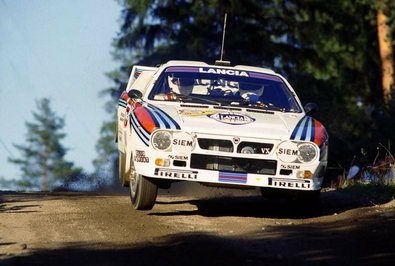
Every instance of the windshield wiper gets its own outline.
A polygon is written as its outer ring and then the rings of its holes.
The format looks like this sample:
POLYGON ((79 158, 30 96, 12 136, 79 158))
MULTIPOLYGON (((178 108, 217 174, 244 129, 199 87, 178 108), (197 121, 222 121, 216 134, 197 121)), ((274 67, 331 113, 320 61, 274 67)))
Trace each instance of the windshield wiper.
POLYGON ((276 111, 284 112, 288 111, 284 108, 276 106, 270 103, 263 103, 265 104, 249 105, 248 105, 247 109, 257 109, 261 110, 276 111))
POLYGON ((276 106, 271 103, 267 103, 264 105, 264 109, 272 110, 277 111, 285 112, 286 110, 287 109, 276 106))
POLYGON ((221 106, 221 103, 213 100, 210 100, 205 98, 197 97, 199 96, 186 95, 174 93, 177 98, 178 99, 182 100, 189 99, 197 100, 208 103, 216 105, 221 106))

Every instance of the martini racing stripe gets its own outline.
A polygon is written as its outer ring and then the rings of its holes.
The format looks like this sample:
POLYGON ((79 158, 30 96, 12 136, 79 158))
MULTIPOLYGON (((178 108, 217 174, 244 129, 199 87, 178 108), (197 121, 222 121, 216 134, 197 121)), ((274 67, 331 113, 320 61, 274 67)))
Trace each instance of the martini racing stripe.
POLYGON ((315 137, 314 142, 318 145, 320 146, 328 140, 328 134, 325 128, 321 123, 316 120, 314 120, 315 133, 315 137))
POLYGON ((146 106, 146 110, 148 111, 158 128, 170 128, 170 125, 163 119, 162 118, 152 107, 150 109, 150 106, 146 106))
MULTIPOLYGON (((138 120, 144 127, 150 131, 149 134, 153 131, 152 124, 153 122, 155 125, 155 127, 166 129, 180 129, 180 127, 176 121, 169 115, 159 108, 151 104, 145 103, 142 106, 141 102, 134 104, 133 109, 140 113, 137 115, 139 119, 138 120)), ((127 96, 126 92, 123 92, 118 102, 118 105, 125 108, 127 107, 129 97, 127 96)))
POLYGON ((299 121, 294 130, 291 136, 291 139, 296 140, 313 141, 315 137, 315 128, 313 125, 313 120, 311 117, 305 116, 299 121))
POLYGON ((290 138, 291 140, 295 140, 310 141, 315 143, 320 147, 327 141, 328 137, 328 135, 325 129, 322 124, 318 121, 308 116, 304 116, 298 123, 292 133, 290 138))
POLYGON ((189 72, 195 73, 199 72, 199 69, 196 67, 183 67, 179 66, 181 67, 170 67, 165 70, 165 72, 171 72, 173 71, 178 72, 176 71, 189 72))
POLYGON ((150 137, 150 133, 147 132, 141 125, 134 113, 132 112, 130 119, 131 124, 136 133, 145 145, 148 146, 150 137))
POLYGON ((131 124, 136 133, 145 145, 149 147, 150 136, 153 131, 157 128, 166 129, 181 129, 177 122, 161 109, 154 106, 150 104, 146 104, 142 105, 138 103, 139 104, 135 104, 134 109, 130 114, 130 118, 131 124))
POLYGON ((149 109, 153 115, 157 118, 159 123, 162 122, 163 122, 164 126, 162 128, 162 126, 159 128, 174 129, 180 129, 180 127, 178 123, 170 116, 162 110, 159 108, 151 104, 147 104, 147 109, 149 109))
POLYGON ((306 136, 305 139, 308 140, 312 140, 314 139, 315 129, 313 126, 313 120, 311 117, 309 120, 308 118, 306 129, 305 127, 306 132, 306 136))
POLYGON ((118 104, 120 107, 126 108, 127 104, 127 102, 125 100, 121 99, 119 99, 118 104))
POLYGON ((134 74, 134 78, 137 79, 144 70, 145 69, 140 68, 136 68, 136 70, 134 74))
POLYGON ((279 77, 272 75, 262 73, 252 72, 248 72, 250 77, 264 79, 275 81, 281 81, 281 79, 279 77))
POLYGON ((219 182, 229 183, 233 183, 246 184, 247 182, 247 173, 228 172, 224 172, 220 171, 219 174, 219 182))
POLYGON ((141 105, 141 103, 137 103, 134 105, 133 114, 134 114, 141 125, 148 134, 151 134, 156 128, 160 127, 160 125, 156 119, 153 116, 152 112, 151 112, 146 108, 141 105))

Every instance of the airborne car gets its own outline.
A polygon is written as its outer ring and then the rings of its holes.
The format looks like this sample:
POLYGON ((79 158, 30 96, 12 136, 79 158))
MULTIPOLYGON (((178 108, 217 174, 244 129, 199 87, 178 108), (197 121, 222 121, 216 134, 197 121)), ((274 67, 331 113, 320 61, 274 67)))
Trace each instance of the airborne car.
POLYGON ((328 134, 322 124, 308 114, 316 109, 314 104, 309 104, 304 108, 291 86, 284 77, 269 69, 240 65, 234 66, 210 65, 203 62, 187 61, 170 61, 158 67, 134 66, 126 89, 119 98, 117 114, 117 139, 119 154, 119 176, 122 186, 130 186, 131 201, 135 209, 144 210, 151 209, 155 204, 158 188, 169 188, 172 182, 187 181, 221 187, 226 186, 240 188, 261 188, 263 196, 267 192, 279 192, 279 195, 294 194, 301 198, 313 201, 318 200, 327 164, 328 134))

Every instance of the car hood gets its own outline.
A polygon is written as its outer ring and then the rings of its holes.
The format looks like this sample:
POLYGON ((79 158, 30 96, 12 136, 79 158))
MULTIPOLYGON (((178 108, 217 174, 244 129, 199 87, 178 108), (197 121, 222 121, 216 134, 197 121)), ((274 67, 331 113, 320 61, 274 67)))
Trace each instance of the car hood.
POLYGON ((291 135, 298 123, 305 115, 301 113, 287 113, 268 111, 262 111, 254 109, 242 108, 238 111, 236 108, 230 109, 221 107, 217 109, 193 107, 171 106, 161 106, 160 109, 174 119, 174 121, 182 131, 219 135, 227 134, 242 137, 281 139, 289 139, 291 135))

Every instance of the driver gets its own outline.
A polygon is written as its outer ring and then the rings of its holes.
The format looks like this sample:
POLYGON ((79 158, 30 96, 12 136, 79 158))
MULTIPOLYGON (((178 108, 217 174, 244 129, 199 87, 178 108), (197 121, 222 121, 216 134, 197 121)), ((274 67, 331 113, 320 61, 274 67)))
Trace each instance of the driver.
POLYGON ((194 79, 186 78, 178 78, 170 76, 168 76, 168 83, 171 90, 171 92, 175 93, 176 94, 186 95, 186 96, 191 94, 193 90, 194 83, 194 79))
POLYGON ((259 103, 261 97, 264 91, 264 86, 259 84, 245 83, 240 83, 239 86, 239 92, 240 96, 246 103, 251 104, 255 104, 259 103))

